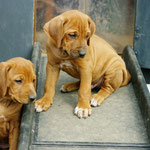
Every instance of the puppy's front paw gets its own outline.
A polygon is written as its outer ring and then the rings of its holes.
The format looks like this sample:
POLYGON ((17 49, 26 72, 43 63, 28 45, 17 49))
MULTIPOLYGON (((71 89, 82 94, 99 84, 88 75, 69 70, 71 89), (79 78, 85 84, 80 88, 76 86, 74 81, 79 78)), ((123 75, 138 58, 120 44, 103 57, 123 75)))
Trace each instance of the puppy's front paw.
POLYGON ((95 106, 100 106, 101 104, 104 100, 104 98, 96 94, 94 94, 92 98, 90 104, 92 105, 90 106, 97 107, 95 106))
POLYGON ((52 102, 44 98, 43 98, 39 100, 37 100, 33 103, 35 103, 35 108, 37 113, 38 112, 47 111, 49 108, 51 104, 52 106, 52 102))
POLYGON ((76 107, 74 111, 74 114, 78 116, 80 118, 86 118, 91 115, 92 109, 91 108, 87 109, 89 108, 82 108, 76 107))

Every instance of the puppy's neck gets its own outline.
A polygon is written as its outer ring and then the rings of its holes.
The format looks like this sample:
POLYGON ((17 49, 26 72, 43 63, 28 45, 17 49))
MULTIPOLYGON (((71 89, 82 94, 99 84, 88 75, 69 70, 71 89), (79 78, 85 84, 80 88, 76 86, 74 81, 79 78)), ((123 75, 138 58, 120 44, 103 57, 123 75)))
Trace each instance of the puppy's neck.
POLYGON ((10 119, 17 119, 18 121, 20 114, 21 109, 22 107, 24 105, 17 102, 15 102, 11 100, 7 97, 4 97, 4 98, 0 100, 0 113, 1 119, 3 119, 5 121, 10 121, 10 119))
POLYGON ((10 95, 9 94, 8 90, 7 89, 6 95, 2 98, 0 98, 0 104, 8 106, 7 105, 9 106, 10 105, 16 104, 14 105, 21 104, 10 95))
POLYGON ((11 97, 7 96, 6 96, 0 99, 0 105, 4 105, 7 106, 15 104, 17 105, 18 104, 19 106, 20 103, 11 99, 11 97))
POLYGON ((50 40, 49 40, 46 42, 50 44, 47 44, 47 53, 49 53, 49 49, 53 55, 58 59, 60 60, 64 59, 63 60, 71 59, 70 58, 63 48, 62 47, 58 48, 56 47, 54 43, 50 40))

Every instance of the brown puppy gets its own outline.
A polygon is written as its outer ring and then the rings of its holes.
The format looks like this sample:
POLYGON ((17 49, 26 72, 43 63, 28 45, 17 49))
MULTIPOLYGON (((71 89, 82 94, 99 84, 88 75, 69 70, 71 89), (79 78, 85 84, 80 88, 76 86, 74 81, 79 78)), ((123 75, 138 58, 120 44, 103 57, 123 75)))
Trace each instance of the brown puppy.
POLYGON ((9 149, 12 150, 16 150, 17 148, 17 144, 19 133, 20 114, 23 104, 27 104, 30 100, 34 100, 36 97, 36 93, 35 89, 36 83, 36 79, 35 70, 33 65, 30 61, 23 58, 18 57, 9 60, 5 62, 0 63, 0 141, 4 139, 5 138, 9 137, 9 149))
POLYGON ((54 18, 45 24, 44 30, 48 36, 47 47, 47 54, 48 58, 46 70, 47 72, 47 77, 46 79, 44 96, 39 100, 35 102, 35 107, 37 112, 48 109, 53 102, 53 98, 55 93, 55 86, 59 75, 60 69, 66 72, 72 76, 79 79, 79 81, 72 83, 68 83, 62 86, 62 92, 69 92, 75 90, 79 88, 78 97, 78 103, 75 109, 75 113, 79 118, 86 117, 91 114, 91 110, 90 101, 92 106, 97 106, 101 104, 104 100, 107 97, 113 92, 121 86, 127 85, 130 80, 130 75, 127 70, 124 62, 121 58, 109 44, 98 36, 94 35, 95 30, 95 26, 94 22, 90 18, 90 17, 76 10, 70 10, 54 18), (100 91, 96 94, 91 97, 91 89, 95 87, 101 87, 100 91))

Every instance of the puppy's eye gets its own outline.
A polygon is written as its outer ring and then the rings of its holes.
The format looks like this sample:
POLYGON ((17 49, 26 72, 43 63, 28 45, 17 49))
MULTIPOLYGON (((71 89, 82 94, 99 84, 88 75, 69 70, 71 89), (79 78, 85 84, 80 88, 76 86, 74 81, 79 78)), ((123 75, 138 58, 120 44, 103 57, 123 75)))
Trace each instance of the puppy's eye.
POLYGON ((35 79, 33 79, 33 83, 35 83, 35 79))
POLYGON ((88 36, 87 34, 85 38, 88 39, 89 38, 89 34, 88 36))
POLYGON ((14 81, 18 84, 22 84, 23 81, 21 80, 16 80, 14 81))
POLYGON ((72 38, 74 39, 78 36, 76 34, 67 34, 72 38))

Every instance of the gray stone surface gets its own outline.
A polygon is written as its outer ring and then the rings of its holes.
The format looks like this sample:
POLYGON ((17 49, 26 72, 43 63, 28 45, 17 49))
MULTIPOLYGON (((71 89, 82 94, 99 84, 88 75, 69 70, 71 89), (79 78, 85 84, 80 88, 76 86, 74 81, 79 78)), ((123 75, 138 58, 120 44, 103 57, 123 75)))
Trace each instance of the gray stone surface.
MULTIPOLYGON (((56 87, 56 92, 53 105, 48 111, 40 113, 38 120, 39 120, 38 125, 37 137, 36 141, 50 141, 48 142, 55 141, 80 142, 104 142, 127 143, 147 143, 148 139, 146 134, 146 130, 144 126, 140 111, 134 93, 133 88, 131 83, 127 86, 119 88, 118 90, 105 100, 103 104, 99 107, 93 108, 91 117, 84 119, 79 119, 75 116, 73 114, 74 109, 77 103, 77 96, 78 98, 77 92, 65 93, 65 94, 60 92, 61 85, 65 83, 74 79, 69 76, 65 73, 61 72, 59 80, 56 87)), ((44 85, 44 79, 42 83, 44 85)))
POLYGON ((111 147, 113 148, 109 147, 104 147, 106 148, 102 147, 95 147, 89 148, 85 147, 87 148, 75 147, 35 147, 31 150, 92 150, 90 149, 95 150, 105 150, 103 149, 108 150, 138 150, 136 149, 141 150, 148 150, 150 149, 140 148, 136 148, 138 147, 132 148, 127 147, 129 148, 126 147, 124 148, 122 147, 123 148, 111 147))
MULTIPOLYGON (((61 93, 59 90, 64 83, 77 80, 62 72, 61 73, 58 82, 56 86, 56 93, 54 98, 54 102, 52 106, 48 111, 39 113, 33 113, 33 119, 31 141, 29 148, 31 150, 70 150, 86 150, 91 149, 95 150, 99 149, 106 150, 126 150, 124 149, 133 150, 138 150, 136 149, 144 150, 148 150, 150 147, 148 141, 147 133, 145 128, 141 114, 133 88, 132 83, 124 87, 121 87, 105 100, 103 104, 100 107, 92 108, 92 116, 86 119, 78 119, 73 113, 75 107, 77 103, 78 95, 77 91, 69 93, 61 93)), ((40 64, 38 72, 38 86, 37 90, 38 94, 39 99, 43 94, 45 80, 46 78, 45 67, 47 60, 47 56, 42 56, 40 60, 40 64)), ((95 94, 95 91, 91 92, 95 94)))

